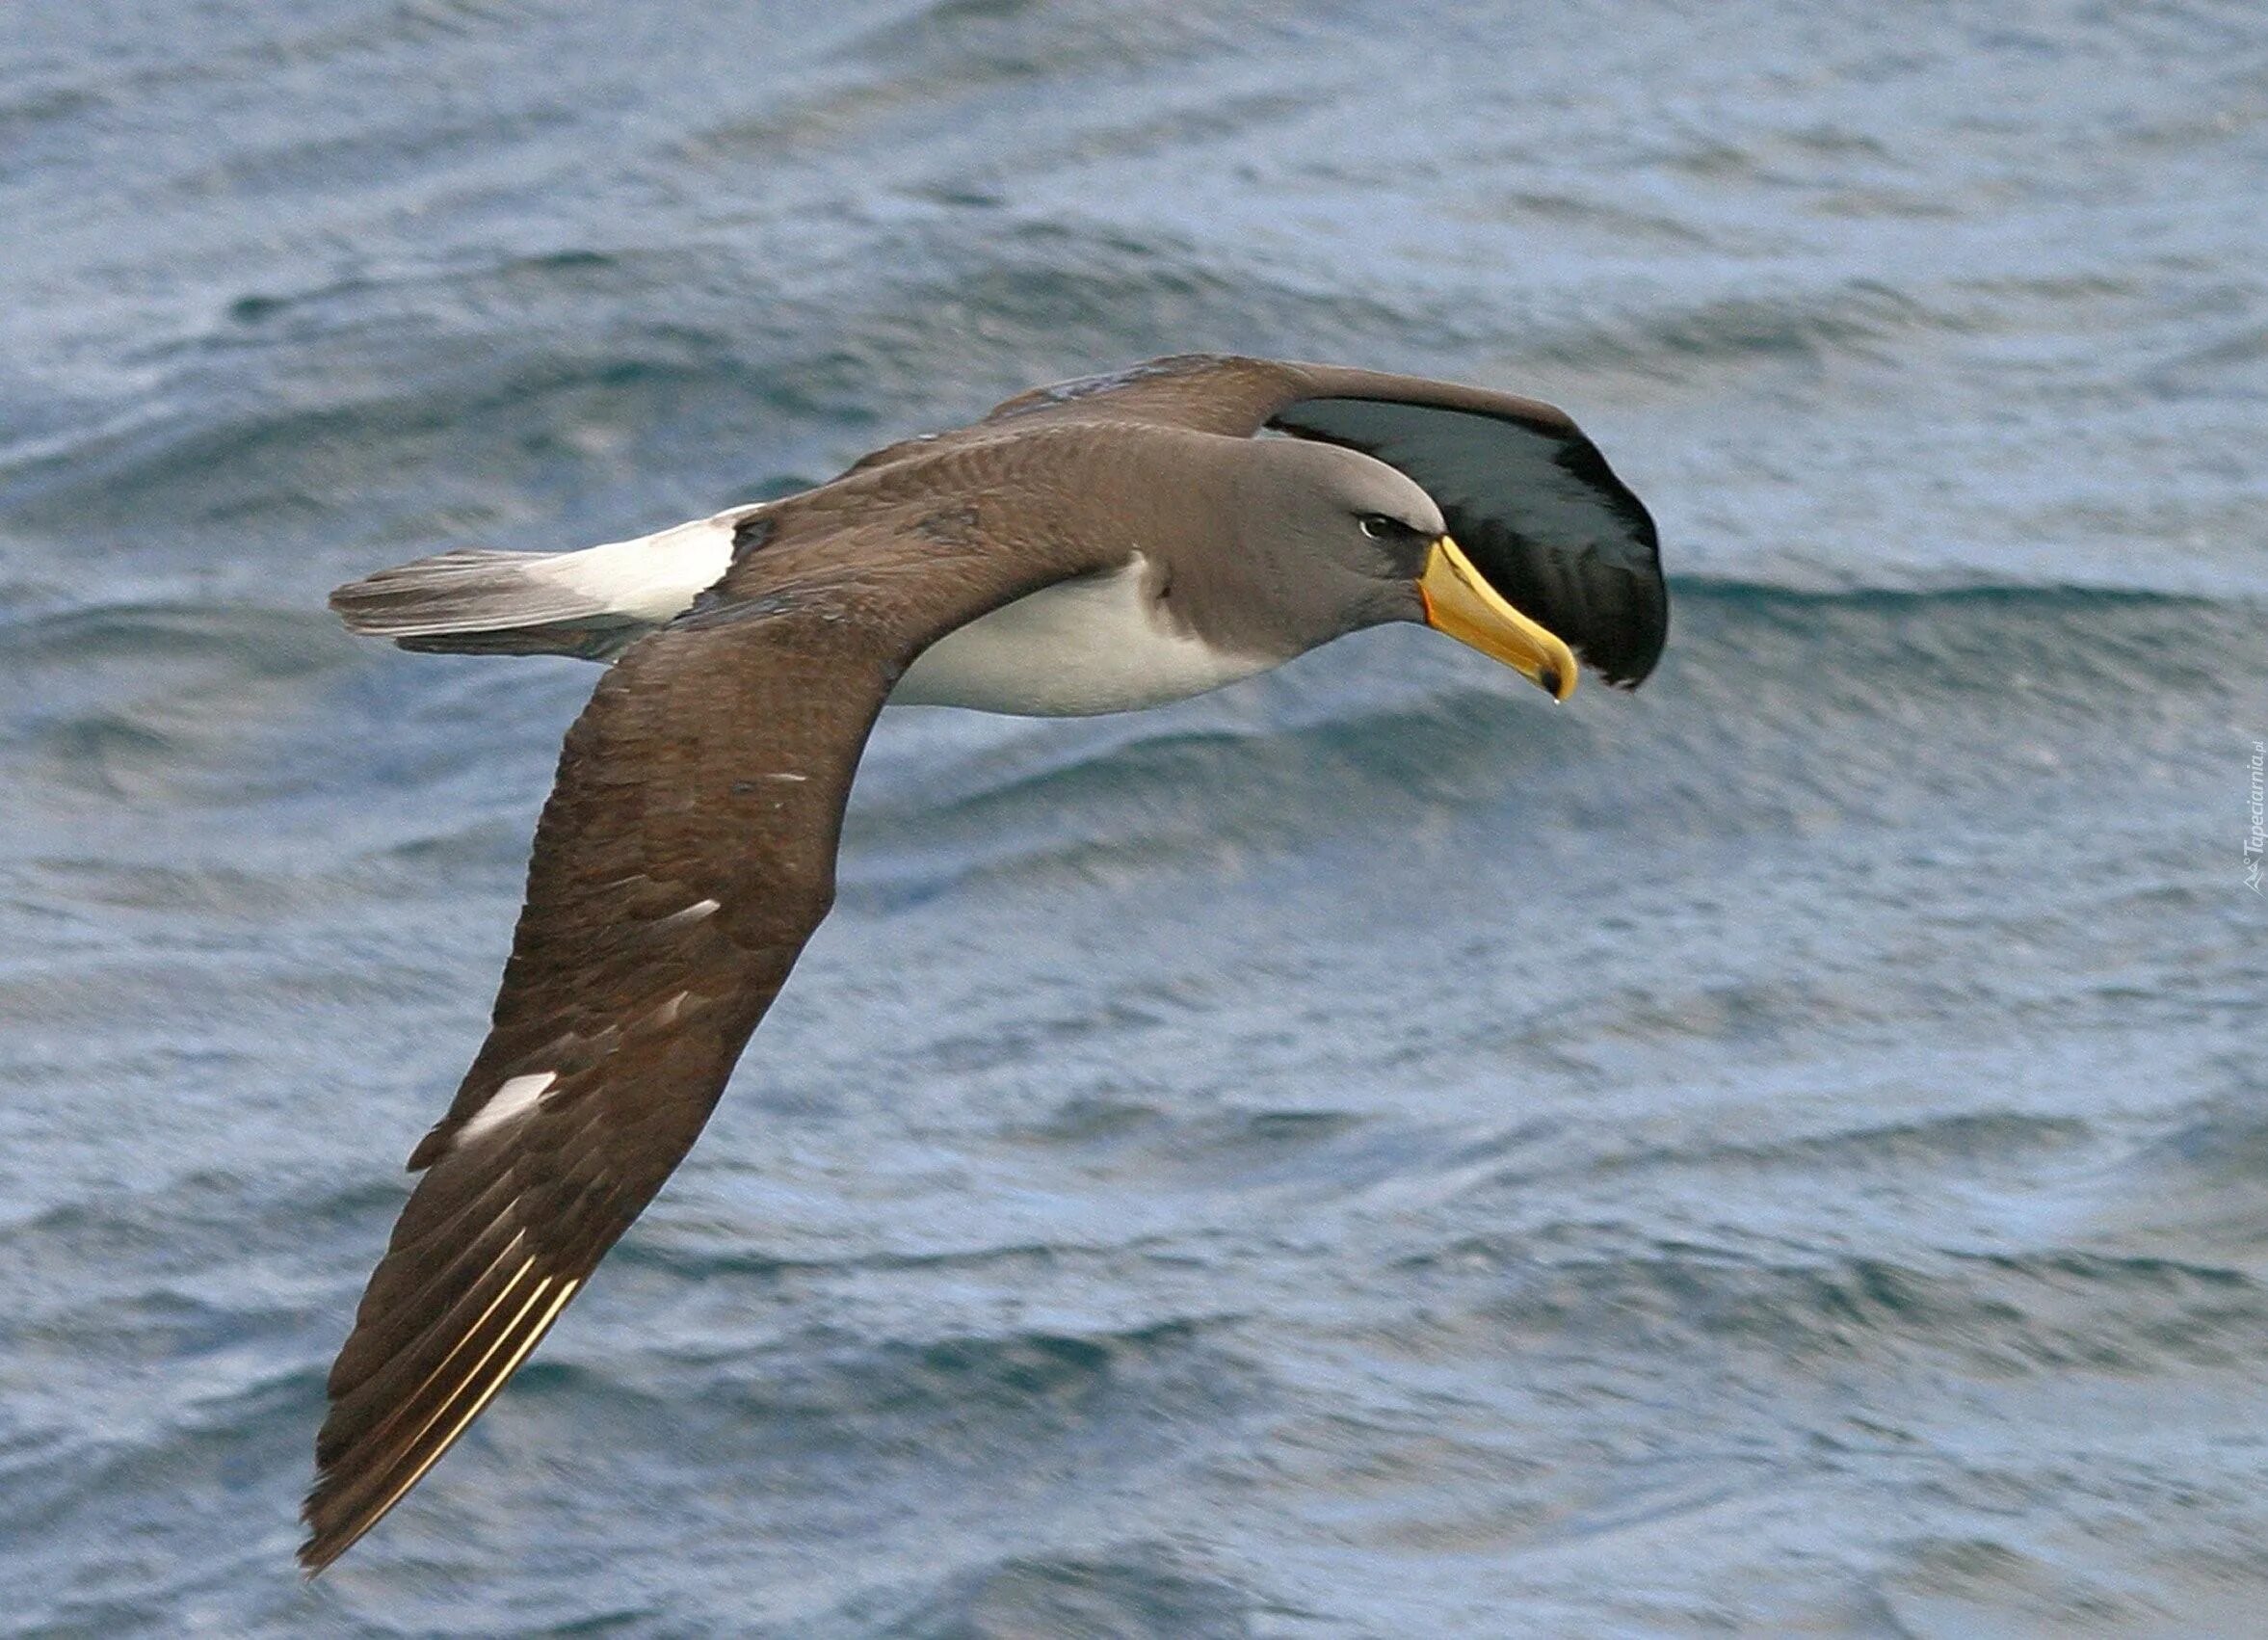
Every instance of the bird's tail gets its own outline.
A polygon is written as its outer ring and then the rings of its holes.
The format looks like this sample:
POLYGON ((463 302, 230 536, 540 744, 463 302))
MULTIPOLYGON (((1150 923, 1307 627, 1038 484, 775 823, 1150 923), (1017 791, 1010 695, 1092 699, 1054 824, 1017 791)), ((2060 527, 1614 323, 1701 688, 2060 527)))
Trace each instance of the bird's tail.
POLYGON ((481 549, 455 550, 379 571, 335 589, 329 604, 356 633, 390 639, 403 648, 429 652, 558 654, 607 660, 639 637, 675 618, 729 568, 738 528, 756 509, 743 508, 647 536, 567 553, 532 553, 481 549))
POLYGON ((564 555, 471 549, 449 552, 379 571, 334 590, 329 603, 355 633, 389 638, 407 650, 474 653, 564 653, 601 658, 638 632, 609 613, 601 599, 579 594, 544 570, 564 555))

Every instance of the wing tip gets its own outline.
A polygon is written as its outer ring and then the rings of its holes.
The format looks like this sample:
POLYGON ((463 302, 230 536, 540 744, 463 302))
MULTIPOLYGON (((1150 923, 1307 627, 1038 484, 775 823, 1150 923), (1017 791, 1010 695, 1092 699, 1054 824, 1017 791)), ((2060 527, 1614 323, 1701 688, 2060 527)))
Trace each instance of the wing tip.
MULTIPOLYGON (((541 1278, 524 1303, 465 1375, 456 1379, 409 1440, 382 1449, 380 1463, 368 1468, 356 1467, 352 1451, 336 1454, 328 1465, 319 1461, 318 1478, 303 1502, 301 1516, 311 1531, 296 1554, 303 1575, 311 1581, 389 1514, 453 1447, 512 1377, 583 1284, 581 1278, 541 1278), (337 1519, 330 1519, 333 1505, 341 1505, 337 1519), (459 1407, 469 1391, 470 1405, 459 1407)), ((397 1417, 422 1404, 422 1385, 419 1395, 397 1412, 397 1417)), ((387 1434, 391 1417, 374 1433, 387 1434)), ((535 1265, 532 1259, 521 1267, 522 1276, 535 1265)), ((513 1294, 511 1284, 495 1303, 513 1294)), ((479 1325, 466 1341, 479 1336, 479 1325)))
POLYGON ((302 1579, 310 1583, 322 1575, 360 1536, 359 1532, 349 1535, 327 1534, 320 1531, 312 1531, 295 1553, 302 1579))
POLYGON ((336 1470, 321 1473, 303 1500, 299 1516, 308 1532, 294 1555, 303 1579, 311 1581, 322 1574, 370 1529, 382 1515, 382 1511, 358 1519, 352 1515, 333 1519, 331 1507, 345 1489, 336 1470))

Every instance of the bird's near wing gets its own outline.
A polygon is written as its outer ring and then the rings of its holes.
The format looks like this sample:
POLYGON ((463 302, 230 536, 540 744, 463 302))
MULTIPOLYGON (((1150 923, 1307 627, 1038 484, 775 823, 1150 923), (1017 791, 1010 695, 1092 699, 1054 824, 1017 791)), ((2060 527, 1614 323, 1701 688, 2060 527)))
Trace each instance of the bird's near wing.
POLYGON ((1667 638, 1668 603, 1655 527, 1646 509, 1569 415, 1540 401, 1449 383, 1351 368, 1198 354, 1159 359, 1117 373, 1034 389, 996 408, 993 421, 1039 417, 1149 420, 1241 436, 1270 429, 1353 447, 1400 469, 1433 496, 1464 551, 1508 602, 1559 635, 1608 682, 1634 688, 1651 671, 1667 638))
POLYGON ((448 1112, 409 1158, 425 1174, 405 1207, 331 1373, 301 1561, 311 1573, 325 1568, 401 1499, 488 1403, 696 1140, 747 1040, 831 903, 841 813, 863 742, 897 675, 934 638, 1039 586, 1090 567, 1059 560, 1069 549, 995 541, 947 542, 875 525, 775 544, 672 626, 634 646, 604 678, 568 736, 535 842, 527 897, 487 1038, 448 1112))

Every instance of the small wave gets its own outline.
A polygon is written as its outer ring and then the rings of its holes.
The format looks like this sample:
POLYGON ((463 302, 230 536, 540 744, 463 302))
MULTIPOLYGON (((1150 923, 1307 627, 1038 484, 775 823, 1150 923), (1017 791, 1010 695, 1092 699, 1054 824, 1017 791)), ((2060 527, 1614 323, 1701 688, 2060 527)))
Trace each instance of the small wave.
POLYGON ((959 94, 995 81, 1106 69, 1118 72, 1162 70, 1218 47, 1226 32, 1204 14, 1158 0, 1130 4, 1041 5, 1032 0, 923 0, 909 13, 873 26, 833 51, 838 58, 870 65, 894 84, 934 88, 932 94, 959 94))
POLYGON ((43 782, 38 796, 47 806, 68 791, 137 801, 241 802, 245 792, 247 740, 264 737, 303 696, 312 678, 343 668, 353 656, 317 612, 171 602, 71 609, 0 622, 0 662, 40 677, 42 689, 0 722, 0 746, 12 741, 28 753, 43 782))
POLYGON ((1089 1636, 1126 1640, 1247 1640, 1255 1601, 1233 1583, 1200 1570, 1181 1551, 1168 1545, 1136 1543, 1100 1555, 1021 1555, 942 1574, 939 1587, 863 1597, 820 1623, 817 1640, 852 1633, 885 1640, 962 1640, 1089 1636))
POLYGON ((1913 332, 1950 332, 1972 328, 1964 314, 1872 279, 1854 279, 1823 292, 1799 291, 1778 296, 1722 296, 1662 307, 1644 303, 1634 294, 1626 312, 1603 319, 1593 310, 1523 346, 1522 355, 1538 362, 1585 372, 1613 371, 1669 382, 1690 391, 1699 373, 1790 362, 1816 369, 1837 359, 1888 361, 1903 338, 1913 332))
MULTIPOLYGON (((774 1350, 766 1371, 752 1374, 738 1356, 713 1362, 703 1403, 760 1423, 826 1426, 847 1436, 864 1427, 878 1437, 900 1422, 1032 1421, 1024 1439, 1044 1439, 1041 1430, 1110 1412, 1106 1402, 1129 1395, 1140 1401, 1213 1380, 1206 1367, 1226 1367, 1202 1328, 1188 1321, 1169 1321, 1118 1333, 1028 1331, 841 1347, 796 1345, 774 1350)), ((1218 1408, 1235 1399, 1242 1374, 1230 1371, 1205 1393, 1218 1408)))
POLYGON ((962 1525, 981 1526, 996 1509, 1038 1502, 1058 1475, 1078 1473, 1080 1492, 1172 1468, 1191 1446, 1246 1416, 1263 1387, 1212 1323, 1174 1320, 1122 1330, 1025 1326, 994 1332, 877 1338, 876 1317, 851 1335, 813 1315, 801 1336, 641 1347, 631 1359, 599 1359, 567 1344, 538 1355, 515 1381, 508 1434, 516 1449, 569 1445, 599 1422, 608 1439, 591 1461, 655 1485, 712 1474, 723 1464, 752 1495, 796 1496, 848 1532, 872 1529, 867 1499, 921 1494, 962 1525))
POLYGON ((2097 1137, 2090 1124, 2074 1118, 2030 1116, 2018 1112, 1962 1112, 1938 1118, 1751 1143, 1704 1143, 1689 1149, 1648 1149, 1613 1154, 1597 1164, 1603 1173, 1666 1166, 1716 1170, 1796 1171, 1812 1177, 1831 1170, 1869 1173, 1910 1170, 1941 1179, 1949 1173, 1986 1172, 2072 1153, 2097 1137))
MULTIPOLYGON (((1421 1358, 1441 1359, 1495 1350, 1595 1348, 1715 1359, 1717 1371, 1824 1378, 1861 1362, 1873 1373, 1934 1362, 1988 1381, 2053 1374, 2154 1375, 2179 1381, 2201 1367, 2234 1367, 2250 1358, 2268 1320, 2268 1290, 2242 1270, 2069 1250, 1938 1255, 1927 1262, 1861 1256, 1768 1259, 1729 1250, 1657 1243, 1616 1256, 1532 1262, 1532 1250, 1509 1266, 1510 1292, 1456 1310, 1440 1296, 1434 1319, 1396 1347, 1421 1358)), ((1484 1238, 1415 1257, 1412 1272, 1446 1271, 1490 1254, 1484 1238)))

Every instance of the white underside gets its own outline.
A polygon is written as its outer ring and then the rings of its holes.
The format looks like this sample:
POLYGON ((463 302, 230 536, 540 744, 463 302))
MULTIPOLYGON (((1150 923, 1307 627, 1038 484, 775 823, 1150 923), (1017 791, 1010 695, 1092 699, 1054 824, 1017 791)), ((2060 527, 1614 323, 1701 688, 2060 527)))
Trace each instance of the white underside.
MULTIPOLYGON (((1277 658, 1220 649, 1178 629, 1159 604, 1146 560, 1138 554, 1125 569, 1045 588, 949 634, 916 658, 890 698, 893 704, 951 705, 1016 715, 1079 716, 1143 708, 1197 695, 1271 668, 1277 658)), ((682 612, 729 568, 736 526, 756 509, 741 508, 648 536, 559 555, 534 568, 536 572, 614 614, 660 625, 682 612)))
POLYGON ((954 705, 1024 716, 1079 716, 1144 708, 1194 696, 1271 668, 1275 658, 1224 650, 1180 631, 1158 603, 1146 562, 1139 554, 1124 569, 1044 588, 944 636, 915 660, 889 699, 896 704, 954 705))

